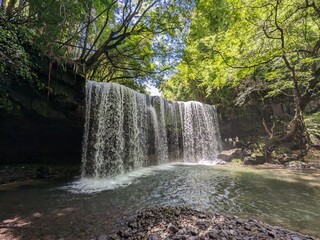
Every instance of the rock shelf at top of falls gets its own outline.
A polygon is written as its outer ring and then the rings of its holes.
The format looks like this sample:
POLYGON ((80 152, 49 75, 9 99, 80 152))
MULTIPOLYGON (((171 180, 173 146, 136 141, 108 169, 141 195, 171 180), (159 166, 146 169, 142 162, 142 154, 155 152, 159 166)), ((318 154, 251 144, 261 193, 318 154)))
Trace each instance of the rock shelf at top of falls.
POLYGON ((112 83, 100 83, 88 80, 86 88, 86 105, 85 128, 83 142, 82 167, 82 176, 103 178, 113 176, 147 166, 167 163, 173 161, 196 162, 203 160, 214 160, 221 148, 219 128, 217 118, 216 107, 194 101, 188 102, 170 102, 160 97, 144 95, 126 87, 112 83))

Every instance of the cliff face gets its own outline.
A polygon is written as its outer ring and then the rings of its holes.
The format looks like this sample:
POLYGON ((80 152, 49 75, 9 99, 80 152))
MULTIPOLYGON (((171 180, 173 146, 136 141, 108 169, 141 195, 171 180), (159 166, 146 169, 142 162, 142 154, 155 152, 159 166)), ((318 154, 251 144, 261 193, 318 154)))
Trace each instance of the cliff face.
MULTIPOLYGON (((230 113, 230 110, 223 107, 219 107, 219 122, 222 140, 236 137, 245 138, 252 136, 253 137, 265 134, 261 121, 261 111, 258 107, 253 105, 248 107, 234 107, 230 113)), ((269 109, 264 109, 264 114, 268 120, 269 120, 272 115, 272 111, 269 109)))
MULTIPOLYGON (((53 64, 51 71, 50 95, 48 99, 47 87, 48 83, 49 61, 47 58, 35 57, 35 61, 38 68, 34 70, 37 77, 36 83, 43 86, 38 89, 26 81, 20 80, 13 80, 5 91, 5 95, 0 95, 0 164, 21 163, 80 163, 81 159, 83 129, 84 123, 85 93, 85 79, 80 75, 76 74, 68 67, 62 68, 61 65, 53 64), (1 106, 3 99, 6 103, 5 107, 1 106)), ((236 137, 245 138, 249 136, 264 134, 258 109, 252 108, 250 109, 239 109, 233 113, 234 117, 230 117, 230 112, 222 112, 220 115, 220 128, 222 140, 236 137)), ((264 115, 270 116, 270 111, 264 115)))
MULTIPOLYGON (((21 163, 34 163, 81 162, 81 146, 83 126, 83 119, 85 82, 84 78, 58 66, 53 64, 51 72, 51 79, 49 100, 47 97, 47 93, 46 89, 35 91, 29 84, 22 81, 13 81, 10 85, 6 92, 6 99, 8 103, 6 107, 0 108, 0 164, 21 163)), ((41 59, 37 59, 40 71, 36 73, 38 77, 38 83, 47 86, 48 82, 48 70, 49 60, 45 58, 41 59)))

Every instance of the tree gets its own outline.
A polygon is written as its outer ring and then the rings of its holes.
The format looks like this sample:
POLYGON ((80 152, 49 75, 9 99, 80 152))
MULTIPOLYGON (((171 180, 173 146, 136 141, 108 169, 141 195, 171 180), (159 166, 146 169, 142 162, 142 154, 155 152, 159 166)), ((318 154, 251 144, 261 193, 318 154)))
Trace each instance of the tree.
MULTIPOLYGON (((92 0, 50 1, 28 0, 10 0, 1 2, 2 22, 28 27, 34 34, 30 42, 40 48, 41 52, 60 64, 66 63, 73 64, 76 71, 90 78, 106 81, 128 79, 143 80, 153 75, 160 74, 171 66, 154 60, 161 54, 162 59, 169 51, 177 53, 180 49, 165 44, 161 44, 164 38, 170 39, 183 38, 183 28, 190 12, 192 1, 186 1, 182 4, 176 0, 92 0)), ((176 57, 173 53, 170 57, 176 57)))
POLYGON ((319 97, 319 75, 320 71, 319 60, 320 28, 319 2, 310 0, 300 1, 279 0, 273 1, 260 0, 256 1, 226 0, 217 2, 211 7, 206 5, 206 1, 198 1, 193 14, 193 18, 187 46, 183 60, 177 69, 177 74, 162 85, 166 96, 173 96, 172 92, 178 92, 169 87, 178 82, 183 75, 191 88, 184 84, 190 97, 199 90, 203 92, 206 100, 217 101, 216 97, 212 98, 213 93, 220 95, 222 99, 229 99, 233 96, 234 92, 238 92, 238 99, 234 103, 247 103, 253 96, 261 102, 269 98, 274 99, 279 96, 293 99, 295 113, 288 125, 288 131, 281 136, 275 136, 271 129, 267 129, 271 139, 271 146, 285 142, 295 140, 299 141, 305 138, 305 132, 302 113, 309 102, 314 99, 319 97), (199 31, 201 25, 210 27, 203 28, 199 31), (217 12, 212 9, 223 9, 217 12))

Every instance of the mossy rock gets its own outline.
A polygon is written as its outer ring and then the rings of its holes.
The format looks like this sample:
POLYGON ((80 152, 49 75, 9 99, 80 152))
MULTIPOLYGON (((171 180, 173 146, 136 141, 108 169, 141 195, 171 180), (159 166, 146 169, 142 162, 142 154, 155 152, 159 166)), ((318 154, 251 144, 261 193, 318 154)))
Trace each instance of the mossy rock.
POLYGON ((264 153, 259 150, 255 150, 251 155, 253 157, 263 157, 264 155, 264 153))
POLYGON ((243 165, 243 159, 237 158, 235 158, 231 160, 231 163, 237 165, 243 165))
POLYGON ((292 152, 291 148, 287 147, 279 147, 275 149, 275 154, 291 154, 292 152))
POLYGON ((306 163, 302 161, 291 161, 287 164, 292 165, 306 165, 306 163))
POLYGON ((54 110, 44 101, 39 99, 35 99, 32 103, 32 109, 37 113, 43 117, 49 118, 60 119, 65 119, 65 115, 59 112, 54 110))

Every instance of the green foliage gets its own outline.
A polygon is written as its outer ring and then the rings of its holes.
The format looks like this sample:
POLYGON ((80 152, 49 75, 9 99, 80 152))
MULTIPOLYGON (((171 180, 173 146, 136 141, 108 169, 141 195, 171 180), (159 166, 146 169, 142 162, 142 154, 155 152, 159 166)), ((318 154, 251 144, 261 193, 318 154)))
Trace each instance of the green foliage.
POLYGON ((243 160, 239 158, 235 158, 231 160, 231 163, 235 165, 243 165, 243 160))
POLYGON ((27 44, 31 34, 29 30, 23 26, 18 26, 11 24, 0 24, 0 66, 1 84, 7 85, 9 80, 16 79, 21 79, 32 80, 32 74, 30 70, 32 65, 29 57, 24 48, 24 45, 27 44))
MULTIPOLYGON (((317 2, 294 0, 279 0, 272 2, 265 0, 254 1, 232 0, 184 0, 139 0, 135 1, 115 0, 51 0, 47 1, 33 0, 28 1, 8 0, 1 8, 1 32, 0 38, 2 51, 0 72, 11 78, 32 78, 30 61, 24 51, 26 43, 37 47, 39 51, 60 65, 73 64, 76 72, 98 81, 112 81, 129 84, 137 83, 140 87, 149 80, 160 84, 164 78, 168 79, 160 87, 167 98, 174 100, 196 100, 230 106, 236 104, 241 105, 249 103, 258 98, 260 102, 280 96, 291 97, 293 89, 300 91, 305 101, 318 96, 319 85, 320 7, 317 2)), ((33 82, 37 88, 45 88, 42 83, 33 82)))
MULTIPOLYGON (((41 55, 47 56, 58 65, 73 65, 76 72, 96 81, 111 81, 129 83, 133 81, 140 85, 154 77, 160 79, 171 66, 173 61, 178 58, 181 51, 178 42, 182 43, 186 32, 185 27, 193 7, 193 0, 187 0, 183 2, 176 0, 140 0, 136 1, 112 0, 72 0, 68 1, 54 0, 45 1, 35 0, 26 1, 16 0, 8 0, 1 4, 1 21, 19 28, 18 32, 24 32, 23 28, 29 30, 30 44, 37 47, 41 55)), ((11 45, 9 39, 5 44, 11 45)))
POLYGON ((310 135, 311 140, 314 144, 318 144, 320 141, 320 112, 315 112, 317 113, 307 115, 304 117, 307 130, 310 135))
POLYGON ((198 1, 192 16, 190 30, 184 55, 182 61, 176 69, 176 73, 162 84, 162 90, 165 96, 173 100, 193 99, 218 104, 245 104, 250 103, 252 99, 261 99, 258 101, 264 101, 268 98, 282 97, 291 99, 295 80, 302 97, 302 101, 308 102, 311 98, 318 97, 319 87, 319 70, 320 63, 319 59, 320 27, 320 5, 316 3, 312 4, 307 1, 289 0, 276 1, 272 2, 265 0, 254 1, 252 0, 244 2, 240 0, 206 1, 198 1))
POLYGON ((6 22, 1 20, 3 16, 0 10, 0 77, 1 75, 0 84, 0 108, 4 108, 10 112, 17 112, 17 106, 12 102, 8 99, 8 92, 13 82, 20 84, 23 84, 25 79, 29 83, 34 80, 34 75, 31 70, 32 64, 29 56, 25 50, 24 46, 28 44, 28 42, 32 36, 32 32, 24 26, 16 25, 6 22))

